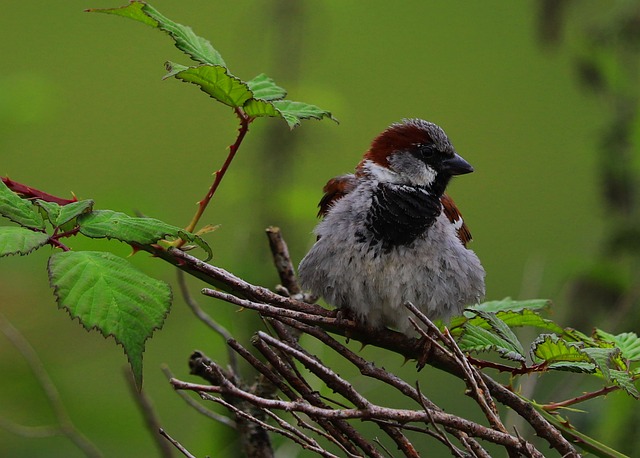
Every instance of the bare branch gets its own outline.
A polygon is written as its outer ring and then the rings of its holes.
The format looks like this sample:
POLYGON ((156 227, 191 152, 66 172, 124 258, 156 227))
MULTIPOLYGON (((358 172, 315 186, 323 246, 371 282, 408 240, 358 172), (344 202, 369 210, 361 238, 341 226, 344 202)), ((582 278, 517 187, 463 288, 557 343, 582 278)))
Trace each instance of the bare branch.
MULTIPOLYGON (((198 318, 214 331, 227 341, 232 338, 231 333, 223 326, 217 322, 200 307, 198 303, 189 292, 186 282, 186 278, 182 270, 178 269, 177 272, 177 278, 179 287, 183 298, 185 302, 196 316, 198 318)), ((228 351, 228 355, 229 365, 236 374, 238 369, 236 355, 234 351, 228 351)))
POLYGON ((125 371, 125 377, 131 395, 134 399, 142 415, 148 430, 150 432, 154 442, 158 448, 161 456, 167 458, 173 458, 173 449, 166 441, 162 439, 160 422, 151 402, 141 389, 140 391, 135 383, 131 369, 125 371))
POLYGON ((195 456, 191 454, 188 450, 177 441, 170 436, 164 429, 160 428, 159 430, 159 434, 164 437, 178 450, 184 455, 189 458, 196 458, 195 456))

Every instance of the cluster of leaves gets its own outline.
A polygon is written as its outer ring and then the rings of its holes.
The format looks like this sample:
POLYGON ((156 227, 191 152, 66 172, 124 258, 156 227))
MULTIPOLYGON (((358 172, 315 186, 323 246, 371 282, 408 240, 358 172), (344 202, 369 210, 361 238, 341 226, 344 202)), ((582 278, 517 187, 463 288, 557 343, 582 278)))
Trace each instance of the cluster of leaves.
POLYGON ((167 18, 147 3, 136 0, 123 7, 106 9, 91 9, 87 11, 112 14, 132 19, 166 32, 174 41, 177 48, 199 64, 194 66, 186 66, 170 62, 165 63, 168 73, 165 78, 174 77, 182 81, 198 85, 200 89, 219 102, 242 112, 250 118, 263 117, 274 117, 283 119, 292 128, 298 126, 303 119, 320 119, 325 118, 334 119, 330 112, 304 102, 285 100, 287 93, 265 74, 261 74, 246 82, 232 74, 220 54, 209 41, 195 34, 191 28, 175 22, 167 18))
POLYGON ((48 273, 59 307, 64 308, 88 330, 96 328, 106 337, 111 336, 124 348, 138 386, 142 384, 142 359, 145 343, 155 330, 161 328, 171 305, 172 294, 169 285, 162 281, 150 277, 135 267, 127 260, 108 252, 92 251, 72 251, 62 242, 66 238, 80 234, 90 238, 115 239, 130 244, 134 247, 152 244, 169 239, 183 239, 201 246, 211 258, 211 249, 200 237, 155 219, 135 217, 109 210, 93 210, 94 201, 90 200, 72 201, 64 205, 40 199, 27 200, 15 193, 0 180, 0 215, 14 222, 18 226, 0 226, 0 257, 11 255, 26 255, 46 245, 61 249, 51 255, 48 262, 48 273))
POLYGON ((596 328, 590 336, 571 328, 562 328, 553 321, 543 317, 541 313, 550 306, 549 301, 541 300, 515 301, 507 299, 500 301, 491 301, 473 307, 466 311, 464 316, 454 319, 451 324, 451 333, 458 338, 459 347, 465 352, 474 353, 493 351, 506 361, 519 363, 520 367, 494 364, 487 362, 487 366, 492 366, 515 375, 552 370, 578 372, 592 374, 603 379, 606 385, 615 385, 636 399, 640 398, 640 394, 634 383, 640 376, 640 368, 637 363, 640 359, 640 339, 635 333, 629 332, 613 335, 596 328), (527 351, 511 328, 531 326, 549 331, 538 336, 531 342, 527 351))

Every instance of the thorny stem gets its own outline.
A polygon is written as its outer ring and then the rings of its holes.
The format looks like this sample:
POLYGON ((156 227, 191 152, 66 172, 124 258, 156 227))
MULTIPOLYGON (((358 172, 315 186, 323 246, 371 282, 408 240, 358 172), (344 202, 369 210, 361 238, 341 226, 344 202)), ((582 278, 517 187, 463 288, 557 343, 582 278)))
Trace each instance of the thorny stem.
MULTIPOLYGON (((622 387, 615 385, 610 385, 594 391, 563 401, 540 405, 539 407, 545 411, 554 411, 558 409, 571 406, 588 400, 607 395, 608 393, 619 390, 622 387)), ((640 378, 640 374, 637 374, 631 378, 635 381, 640 378)))
MULTIPOLYGON (((235 141, 229 148, 229 153, 221 168, 214 173, 215 178, 212 184, 204 198, 198 202, 198 208, 191 221, 185 229, 187 232, 193 232, 207 207, 235 156, 241 144, 249 129, 249 125, 255 118, 248 115, 240 108, 236 107, 234 110, 240 121, 240 126, 238 131, 238 135, 235 141)), ((185 244, 185 240, 180 240, 177 246, 178 248, 185 244)))

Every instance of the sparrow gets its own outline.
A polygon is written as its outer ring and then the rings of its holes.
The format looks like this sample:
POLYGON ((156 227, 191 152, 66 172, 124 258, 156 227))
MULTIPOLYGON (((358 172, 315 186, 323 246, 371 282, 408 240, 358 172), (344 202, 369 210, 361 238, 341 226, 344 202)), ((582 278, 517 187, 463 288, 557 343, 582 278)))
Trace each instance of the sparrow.
POLYGON ((432 320, 446 320, 461 313, 465 306, 478 303, 485 295, 485 272, 476 254, 466 247, 472 237, 454 201, 444 192, 452 177, 473 172, 472 166, 458 154, 444 131, 436 124, 420 119, 405 119, 390 126, 375 138, 353 173, 332 178, 324 187, 318 214, 322 219, 315 229, 317 240, 299 266, 300 283, 303 288, 372 328, 390 327, 409 335, 414 328, 408 319, 411 314, 403 305, 410 301, 432 320))

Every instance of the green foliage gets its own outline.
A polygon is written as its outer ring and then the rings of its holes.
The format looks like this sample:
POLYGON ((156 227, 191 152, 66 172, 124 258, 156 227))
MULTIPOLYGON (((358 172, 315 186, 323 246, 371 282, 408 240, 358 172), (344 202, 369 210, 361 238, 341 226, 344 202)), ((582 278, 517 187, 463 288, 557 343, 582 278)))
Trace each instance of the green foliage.
POLYGON ((52 254, 48 263, 50 281, 60 307, 65 309, 87 329, 97 329, 106 337, 111 336, 123 347, 130 363, 137 386, 142 387, 142 357, 145 342, 155 330, 161 328, 171 305, 171 290, 165 282, 151 278, 134 267, 129 261, 109 253, 89 251, 72 251, 61 242, 67 237, 79 234, 92 238, 113 238, 130 244, 134 247, 159 243, 166 238, 181 239, 195 243, 205 250, 209 259, 212 254, 210 246, 200 237, 156 219, 131 217, 125 214, 109 210, 93 210, 93 200, 74 201, 64 205, 39 199, 30 202, 12 191, 0 180, 0 214, 21 226, 0 226, 0 256, 17 254, 25 255, 47 244, 65 250, 52 254))
POLYGON ((1 215, 22 226, 29 228, 44 230, 45 226, 44 219, 36 207, 31 203, 24 200, 10 190, 4 183, 0 181, 0 215, 1 215))
POLYGON ((488 302, 468 309, 463 317, 453 319, 451 323, 451 334, 457 337, 460 348, 464 351, 472 353, 494 351, 506 360, 519 362, 521 367, 503 366, 501 370, 511 371, 515 375, 552 370, 567 371, 592 374, 603 379, 607 386, 615 385, 636 399, 640 398, 635 382, 640 375, 640 370, 631 363, 640 360, 640 340, 635 333, 610 334, 598 329, 590 336, 570 328, 565 329, 541 315, 549 306, 548 301, 537 300, 531 301, 514 301, 508 298, 501 301, 488 302), (530 367, 525 365, 527 353, 511 327, 531 326, 553 331, 539 335, 530 343, 528 354, 533 363, 530 367))
POLYGON ((22 227, 0 227, 0 256, 14 255, 16 254, 25 255, 46 244, 49 238, 48 234, 40 232, 36 232, 22 227))
POLYGON ((172 295, 170 287, 165 282, 151 278, 134 267, 126 260, 110 253, 90 251, 68 251, 52 254, 48 263, 50 282, 55 294, 59 307, 66 309, 72 318, 77 318, 87 331, 96 327, 105 337, 111 336, 123 347, 131 366, 137 386, 142 387, 142 357, 146 340, 150 337, 154 330, 161 328, 170 308, 172 295))
POLYGON ((209 41, 195 34, 191 28, 177 23, 167 18, 145 2, 134 0, 129 4, 119 8, 101 9, 91 9, 87 11, 111 14, 129 18, 166 32, 175 42, 175 46, 200 65, 186 66, 170 62, 165 63, 168 73, 164 78, 174 78, 199 86, 201 90, 216 100, 237 110, 242 110, 248 117, 274 117, 284 119, 291 129, 299 126, 302 120, 328 118, 335 121, 331 113, 316 106, 302 102, 284 100, 287 94, 284 89, 276 85, 274 81, 263 73, 250 80, 244 81, 232 74, 220 54, 209 41))
POLYGON ((157 219, 151 218, 132 217, 120 212, 109 210, 98 210, 81 215, 78 219, 79 232, 90 238, 111 238, 132 244, 148 245, 165 238, 182 239, 195 243, 207 252, 207 260, 211 259, 212 255, 211 247, 200 237, 190 233, 181 228, 167 224, 157 219))

